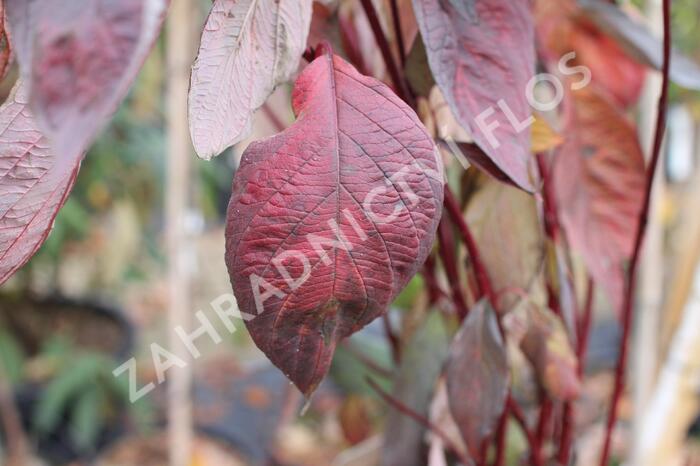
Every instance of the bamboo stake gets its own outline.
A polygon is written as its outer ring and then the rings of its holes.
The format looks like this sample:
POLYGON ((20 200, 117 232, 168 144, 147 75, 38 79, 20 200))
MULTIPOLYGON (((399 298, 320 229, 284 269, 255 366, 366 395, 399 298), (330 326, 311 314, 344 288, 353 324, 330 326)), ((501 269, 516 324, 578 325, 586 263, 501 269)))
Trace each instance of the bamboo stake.
MULTIPOLYGON (((185 229, 185 220, 191 183, 190 162, 192 156, 187 117, 187 96, 189 84, 189 70, 192 60, 191 47, 196 41, 192 24, 194 10, 191 0, 172 0, 167 26, 167 169, 166 192, 166 231, 168 270, 168 294, 169 300, 168 315, 169 345, 172 352, 184 360, 187 352, 181 340, 176 336, 174 329, 178 326, 189 328, 190 320, 190 307, 189 272, 187 268, 187 260, 192 242, 188 240, 185 229)), ((168 422, 169 466, 188 466, 192 455, 192 419, 190 393, 192 374, 191 361, 184 368, 175 368, 169 373, 168 396, 168 422)))
POLYGON ((682 449, 687 430, 694 419, 700 407, 697 395, 700 383, 700 266, 696 266, 690 297, 685 307, 682 320, 675 334, 667 357, 659 378, 657 387, 643 416, 640 420, 641 429, 639 441, 639 453, 637 466, 673 466, 682 464, 682 449))
MULTIPOLYGON (((631 452, 632 464, 639 464, 641 451, 640 438, 643 427, 640 422, 654 386, 659 364, 660 350, 660 314, 663 297, 663 278, 664 262, 663 249, 662 202, 665 188, 664 177, 657 174, 654 179, 647 232, 641 260, 638 293, 638 310, 635 318, 631 369, 630 373, 632 393, 635 414, 632 423, 632 443, 631 452)), ((661 74, 654 70, 648 70, 640 103, 639 133, 642 146, 645 154, 651 154, 653 141, 656 108, 662 84, 661 74)), ((659 38, 663 33, 662 0, 646 0, 646 14, 650 28, 659 38)))

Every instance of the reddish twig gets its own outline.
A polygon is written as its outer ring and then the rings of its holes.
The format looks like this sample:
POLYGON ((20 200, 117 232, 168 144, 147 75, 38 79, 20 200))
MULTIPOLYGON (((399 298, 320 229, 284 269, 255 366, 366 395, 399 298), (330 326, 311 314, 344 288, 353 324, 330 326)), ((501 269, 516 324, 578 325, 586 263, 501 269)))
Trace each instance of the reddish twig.
POLYGON ((286 126, 276 113, 277 112, 273 111, 268 102, 263 104, 262 109, 265 114, 267 118, 273 125, 278 132, 283 131, 286 127, 286 126))
POLYGON ((505 407, 505 408, 500 418, 496 432, 495 451, 495 456, 493 464, 495 466, 504 466, 506 447, 506 437, 508 424, 508 420, 510 413, 510 403, 507 402, 510 400, 510 394, 505 407))
POLYGON ((370 386, 385 402, 393 407, 403 414, 409 416, 441 439, 447 447, 451 449, 458 457, 461 462, 466 465, 471 464, 471 462, 460 449, 454 444, 449 436, 439 427, 424 416, 407 406, 402 402, 386 392, 375 382, 367 376, 366 381, 370 386))
POLYGON ((480 297, 487 296, 491 302, 495 306, 497 301, 486 269, 480 257, 476 243, 467 224, 462 215, 461 210, 449 187, 445 184, 444 204, 447 213, 460 232, 472 262, 477 280, 480 297))
POLYGON ((376 42, 379 47, 388 72, 394 84, 397 95, 406 102, 413 108, 415 108, 415 103, 413 97, 407 88, 406 83, 401 74, 392 54, 387 38, 383 31, 375 8, 371 0, 361 0, 362 5, 370 23, 376 42))
POLYGON ((398 52, 400 63, 402 68, 405 68, 406 52, 405 48, 404 41, 398 8, 397 0, 391 0, 390 5, 394 29, 396 36, 398 52))
POLYGON ((389 316, 389 312, 388 311, 382 314, 382 320, 385 334, 390 345, 392 353, 392 359, 397 366, 401 360, 401 348, 400 344, 399 339, 392 328, 389 316))
POLYGON ((545 393, 542 393, 540 405, 540 411, 535 434, 535 442, 530 455, 534 458, 533 463, 536 461, 540 463, 542 462, 542 449, 545 442, 546 442, 548 429, 552 413, 553 407, 552 403, 545 393))
POLYGON ((365 353, 349 340, 344 340, 343 345, 350 354, 369 369, 386 378, 392 378, 393 372, 377 362, 365 353))
MULTIPOLYGON (((579 332, 577 336, 576 354, 577 358, 577 371, 579 378, 582 378, 584 372, 587 348, 592 318, 592 309, 594 293, 594 283, 589 276, 587 287, 587 293, 583 313, 579 318, 580 322, 578 326, 579 332)), ((560 445, 557 460, 560 465, 565 466, 569 464, 571 448, 573 428, 573 405, 571 401, 564 403, 562 419, 562 432, 560 445)))
POLYGON ((647 171, 645 196, 641 212, 632 255, 628 271, 628 277, 622 309, 622 329, 621 344, 615 374, 615 383, 611 400, 604 441, 600 462, 600 466, 607 466, 609 458, 612 433, 617 419, 617 407, 625 385, 624 380, 627 362, 628 342, 631 331, 631 325, 633 314, 633 301, 638 265, 649 213, 654 177, 660 156, 661 148, 665 131, 668 96, 671 42, 670 15, 670 0, 663 0, 663 57, 661 94, 659 99, 654 141, 649 165, 647 171))
POLYGON ((447 277, 451 284, 452 299, 456 308, 459 319, 462 320, 466 317, 468 310, 465 299, 463 294, 457 266, 457 257, 454 244, 454 240, 450 226, 443 217, 438 227, 439 247, 439 252, 447 277))

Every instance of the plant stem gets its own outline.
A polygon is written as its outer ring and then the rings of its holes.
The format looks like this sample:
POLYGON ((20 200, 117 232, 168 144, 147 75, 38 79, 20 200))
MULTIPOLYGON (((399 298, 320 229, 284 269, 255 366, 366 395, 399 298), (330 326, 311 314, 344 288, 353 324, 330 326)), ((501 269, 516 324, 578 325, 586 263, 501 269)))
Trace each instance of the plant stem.
MULTIPOLYGON (((580 379, 582 378, 584 371, 592 314, 592 309, 594 293, 594 283, 589 276, 583 314, 580 318, 579 331, 577 338, 576 354, 577 358, 577 372, 580 379)), ((562 422, 562 432, 560 445, 557 460, 560 465, 565 466, 569 464, 573 429, 573 406, 572 402, 568 401, 564 403, 562 422)))
POLYGON ((404 41, 398 8, 397 0, 391 0, 390 5, 392 17, 399 55, 400 64, 402 68, 405 68, 406 51, 405 48, 404 41))
POLYGON ((383 390, 373 379, 367 377, 366 380, 369 386, 387 403, 392 406, 400 412, 410 417, 439 437, 457 456, 464 465, 473 464, 470 460, 453 442, 449 435, 438 426, 424 416, 407 406, 402 402, 383 390))
POLYGON ((457 259, 452 231, 450 224, 449 225, 444 217, 438 227, 439 247, 438 249, 447 277, 451 284, 452 299, 459 317, 460 321, 466 317, 468 310, 463 292, 462 291, 461 282, 457 267, 457 259))
POLYGON ((624 381, 627 361, 628 346, 633 314, 633 301, 638 265, 647 224, 654 177, 660 156, 663 139, 665 131, 668 95, 671 43, 670 16, 670 0, 663 0, 663 49, 662 84, 658 107, 654 141, 649 165, 647 169, 646 190, 635 240, 633 252, 629 267, 627 284, 623 301, 622 314, 622 329, 621 346, 618 358, 615 375, 615 383, 611 400, 604 441, 600 462, 600 466, 608 466, 612 433, 617 419, 617 407, 625 385, 624 381))
POLYGON ((445 185, 444 203, 447 213, 457 227, 465 244, 473 265, 476 277, 480 297, 487 296, 491 302, 495 306, 497 301, 486 269, 481 259, 476 242, 467 224, 462 215, 461 210, 448 185, 445 185))
POLYGON ((412 95, 408 92, 406 84, 393 57, 389 44, 380 24, 377 12, 371 0, 361 0, 362 5, 370 23, 375 39, 380 49, 389 74, 394 84, 397 95, 406 102, 413 108, 415 108, 415 103, 412 95))

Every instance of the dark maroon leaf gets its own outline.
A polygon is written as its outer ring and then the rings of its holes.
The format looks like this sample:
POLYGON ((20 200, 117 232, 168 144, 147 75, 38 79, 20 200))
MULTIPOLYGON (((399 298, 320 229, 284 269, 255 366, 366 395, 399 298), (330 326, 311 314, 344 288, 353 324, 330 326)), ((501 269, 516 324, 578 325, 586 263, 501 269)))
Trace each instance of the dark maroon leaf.
POLYGON ((534 42, 534 28, 530 2, 526 0, 487 0, 476 2, 472 0, 414 0, 413 4, 433 75, 460 124, 469 131, 475 141, 497 167, 523 189, 534 192, 538 187, 538 175, 530 155, 530 131, 524 121, 532 115, 526 96, 528 82, 534 74, 535 61, 534 42))
POLYGON ((431 247, 441 212, 443 184, 437 149, 415 113, 384 84, 358 73, 353 67, 321 45, 318 57, 305 69, 296 82, 292 99, 297 122, 277 136, 252 144, 245 152, 235 177, 227 217, 226 258, 232 285, 241 310, 254 318, 245 322, 256 344, 307 396, 312 393, 327 371, 337 343, 382 314, 424 261, 431 247))
POLYGON ((499 419, 504 409, 509 390, 509 369, 505 345, 499 329, 494 310, 486 300, 482 300, 472 308, 452 343, 446 368, 448 399, 451 413, 462 434, 472 457, 480 459, 483 442, 489 439, 494 432, 499 419))
POLYGON ((122 101, 158 35, 168 0, 5 0, 8 18, 21 73, 30 88, 30 106, 45 135, 49 138, 56 157, 56 171, 70 172, 75 165, 74 156, 85 151, 122 101))
POLYGON ((46 139, 42 135, 27 105, 28 98, 26 87, 20 81, 0 110, 0 284, 5 281, 35 253, 47 237, 56 215, 71 189, 78 171, 80 157, 76 157, 72 170, 63 175, 59 175, 52 170, 55 159, 46 139))
POLYGON ((567 123, 567 141, 555 152, 553 173, 556 200, 562 224, 573 249, 582 255, 585 263, 596 283, 606 290, 613 304, 619 310, 624 284, 623 264, 631 255, 645 188, 645 165, 635 129, 611 103, 591 89, 587 88, 573 93, 571 117, 567 123))

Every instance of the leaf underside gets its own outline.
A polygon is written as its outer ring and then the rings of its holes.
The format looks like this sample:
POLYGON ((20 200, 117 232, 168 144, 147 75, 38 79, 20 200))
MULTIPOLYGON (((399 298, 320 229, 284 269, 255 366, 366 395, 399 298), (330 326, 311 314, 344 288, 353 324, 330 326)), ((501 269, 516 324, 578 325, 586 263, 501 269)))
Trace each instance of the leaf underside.
POLYGON ((0 189, 2 193, 0 197, 0 284, 4 282, 36 252, 47 236, 58 211, 62 206, 73 185, 79 166, 79 158, 72 169, 64 175, 57 176, 51 171, 55 158, 46 138, 42 135, 28 107, 28 98, 26 86, 18 82, 5 103, 0 108, 0 189))
POLYGON ((56 170, 67 172, 74 168, 76 155, 85 152, 94 139, 111 117, 127 93, 158 35, 169 0, 6 0, 7 13, 21 74, 30 89, 30 106, 43 133, 50 139, 56 158, 56 170))
POLYGON ((337 343, 381 315, 426 259, 433 242, 442 207, 443 177, 436 147, 415 113, 383 83, 362 75, 342 59, 326 50, 303 71, 295 85, 292 104, 298 120, 282 133, 249 146, 236 173, 227 216, 226 260, 234 292, 242 312, 256 316, 246 324, 255 342, 303 393, 310 396, 327 371, 337 343))
POLYGON ((248 136, 250 132, 253 113, 260 107, 278 84, 288 81, 296 71, 300 57, 304 50, 311 20, 312 0, 215 0, 203 31, 198 55, 192 69, 188 108, 191 136, 197 154, 204 159, 209 159, 248 136))

